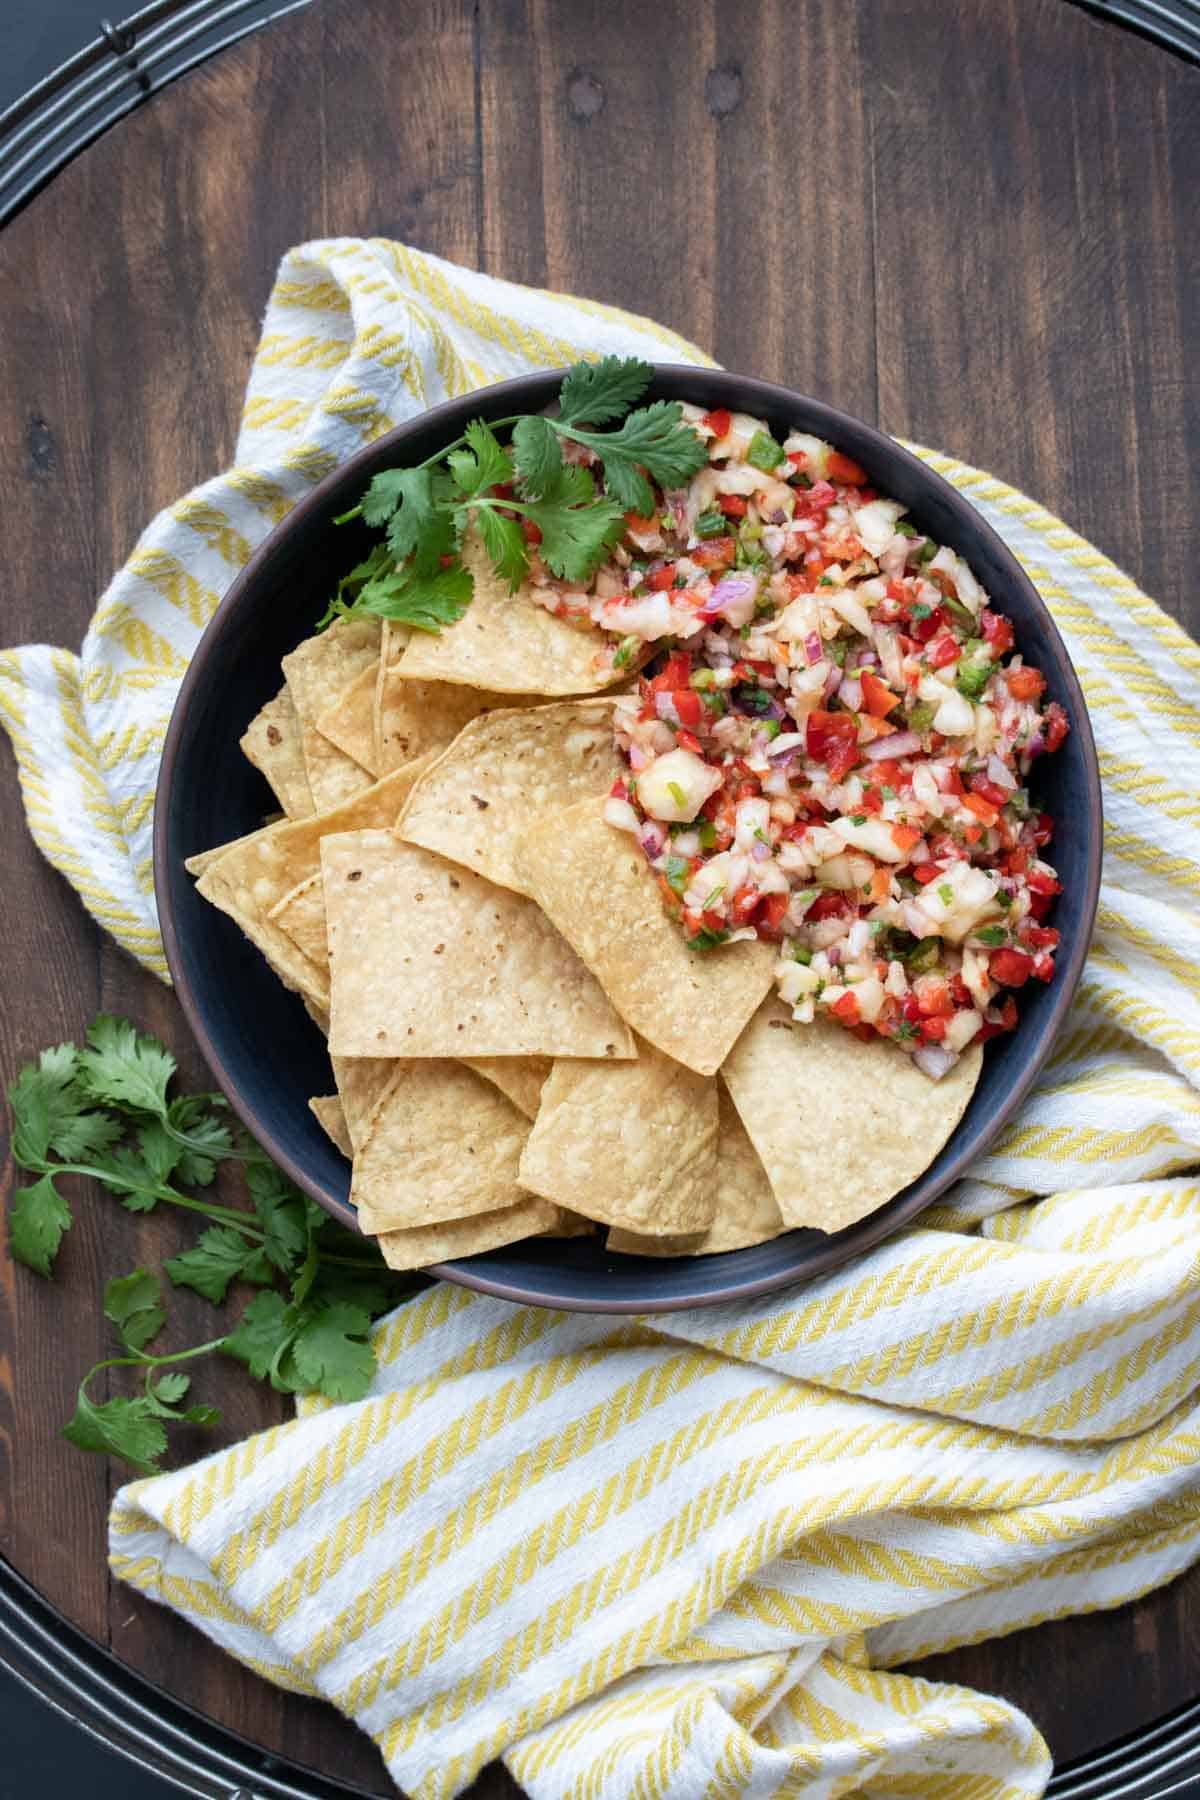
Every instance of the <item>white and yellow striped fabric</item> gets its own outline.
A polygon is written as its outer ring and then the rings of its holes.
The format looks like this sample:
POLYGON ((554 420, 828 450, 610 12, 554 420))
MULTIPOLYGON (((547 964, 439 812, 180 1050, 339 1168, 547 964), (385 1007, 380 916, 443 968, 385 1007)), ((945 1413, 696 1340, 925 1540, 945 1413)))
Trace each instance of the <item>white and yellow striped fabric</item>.
MULTIPOLYGON (((1050 1757, 1032 1724, 1005 1702, 891 1671, 927 1653, 1147 1592, 1194 1560, 1200 1540, 1200 1184, 1181 1173, 1200 1159, 1200 650, 1103 556, 1023 495, 968 466, 922 451, 994 523, 1032 572, 1065 635, 1087 692, 1103 764, 1108 824, 1099 931, 1069 1024, 1035 1093, 985 1158, 918 1227, 808 1289, 723 1310, 624 1323, 516 1308, 438 1285, 378 1328, 379 1374, 371 1397, 350 1407, 303 1403, 294 1421, 183 1471, 127 1486, 113 1506, 111 1552, 115 1574, 173 1607, 267 1679, 330 1699, 374 1737, 404 1790, 429 1799, 461 1791, 486 1760, 501 1754, 534 1800, 707 1800, 792 1795, 988 1800, 1042 1793, 1050 1757)), ((700 352, 644 320, 475 275, 391 243, 342 240, 303 246, 283 262, 251 380, 237 467, 157 518, 102 602, 80 658, 44 647, 0 654, 0 694, 36 838, 102 923, 149 966, 162 969, 148 870, 150 803, 158 750, 178 679, 215 601, 251 548, 311 483, 361 442, 438 399, 514 372, 608 350, 703 362, 700 352)))

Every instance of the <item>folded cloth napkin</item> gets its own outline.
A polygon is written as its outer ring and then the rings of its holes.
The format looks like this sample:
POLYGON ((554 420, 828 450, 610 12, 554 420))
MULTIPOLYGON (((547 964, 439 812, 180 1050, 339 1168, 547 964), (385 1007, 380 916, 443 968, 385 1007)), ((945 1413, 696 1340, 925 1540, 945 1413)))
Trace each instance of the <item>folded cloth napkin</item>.
MULTIPOLYGON (((440 1284, 400 1309, 378 1328, 379 1373, 371 1396, 353 1405, 301 1402, 295 1420, 185 1470, 126 1486, 113 1505, 110 1555, 115 1574, 173 1607, 269 1680, 329 1698, 376 1738, 398 1783, 415 1796, 451 1795, 497 1754, 536 1800, 857 1793, 969 1800, 1043 1792, 1050 1758, 1035 1728, 1009 1704, 891 1670, 927 1653, 1146 1593, 1192 1562, 1200 1539, 1200 1185, 1176 1173, 1196 1161, 1200 1132, 1200 650, 1100 553, 1019 492, 948 457, 920 452, 996 525, 1031 572, 1063 631, 1088 695, 1104 773, 1108 825, 1099 930, 1068 1026, 1034 1094, 974 1171, 914 1229, 800 1292, 659 1320, 613 1321, 516 1308, 440 1284)), ((388 242, 339 240, 302 246, 283 261, 251 379, 236 467, 156 518, 101 603, 80 658, 44 647, 0 653, 0 695, 36 840, 121 943, 163 972, 149 873, 149 819, 158 751, 178 679, 218 596, 254 545, 307 487, 362 441, 438 399, 517 371, 607 350, 705 361, 661 328, 601 306, 513 287, 388 242)))

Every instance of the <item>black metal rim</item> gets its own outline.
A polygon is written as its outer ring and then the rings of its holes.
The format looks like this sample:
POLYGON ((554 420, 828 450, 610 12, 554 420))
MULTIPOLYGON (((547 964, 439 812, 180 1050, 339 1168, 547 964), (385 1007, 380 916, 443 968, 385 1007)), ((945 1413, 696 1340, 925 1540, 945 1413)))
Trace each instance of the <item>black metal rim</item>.
MULTIPOLYGON (((370 1792, 278 1758, 206 1718, 127 1667, 61 1615, 0 1557, 0 1665, 64 1717, 104 1744, 188 1794, 215 1800, 369 1800, 370 1792)), ((270 21, 308 4, 310 0, 154 0, 117 26, 101 19, 97 38, 0 115, 0 227, 79 153, 153 93, 270 21)), ((1200 1793, 1200 1701, 1195 1701, 1101 1750, 1062 1766, 1047 1791, 1058 1800, 1161 1800, 1200 1793)), ((1187 60, 1200 62, 1200 0, 1072 0, 1094 15, 1121 24, 1187 60)))

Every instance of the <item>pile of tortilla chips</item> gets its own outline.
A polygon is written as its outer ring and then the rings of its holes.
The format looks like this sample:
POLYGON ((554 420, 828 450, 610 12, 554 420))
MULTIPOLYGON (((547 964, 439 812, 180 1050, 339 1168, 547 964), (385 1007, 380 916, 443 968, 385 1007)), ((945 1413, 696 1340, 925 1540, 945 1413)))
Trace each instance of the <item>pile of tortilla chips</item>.
POLYGON ((596 637, 551 616, 525 591, 511 596, 476 559, 476 597, 462 620, 433 638, 367 617, 346 617, 284 658, 285 684, 247 728, 241 748, 271 784, 285 817, 188 863, 204 896, 236 920, 326 1033, 336 1092, 309 1102, 323 1127, 352 1162, 351 1200, 393 1267, 416 1268, 539 1235, 572 1236, 604 1225, 609 1250, 663 1256, 719 1252, 761 1243, 799 1225, 833 1232, 874 1210, 926 1168, 959 1120, 980 1072, 976 1046, 937 1084, 879 1038, 867 1044, 825 1021, 798 1027, 772 995, 775 948, 757 940, 696 954, 664 910, 655 878, 633 839, 605 823, 602 804, 621 765, 612 742, 612 701, 598 692, 620 678, 602 665, 596 637))

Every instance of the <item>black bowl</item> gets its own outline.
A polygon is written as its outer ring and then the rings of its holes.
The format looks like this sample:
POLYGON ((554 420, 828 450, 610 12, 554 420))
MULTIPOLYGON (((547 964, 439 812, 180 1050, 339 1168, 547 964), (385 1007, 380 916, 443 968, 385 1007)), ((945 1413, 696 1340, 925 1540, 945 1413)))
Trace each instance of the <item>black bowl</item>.
MULTIPOLYGON (((339 577, 360 554, 366 539, 330 521, 354 502, 377 470, 418 462, 458 435, 469 420, 538 411, 556 398, 561 371, 523 377, 445 404, 370 444, 303 498, 248 562, 217 610, 184 678, 166 740, 156 800, 155 883, 167 958, 184 1011, 223 1091, 257 1139, 300 1187, 351 1226, 348 1166, 307 1109, 307 1098, 333 1088, 324 1043, 296 996, 284 989, 232 921, 197 896, 184 857, 252 830, 274 803, 262 778, 237 750, 240 733, 280 683, 280 659, 311 631, 339 577)), ((1064 885, 1054 920, 1063 937, 1052 984, 1031 983, 1022 993, 1020 1027, 988 1045, 981 1080, 961 1124, 924 1174, 880 1210, 834 1236, 800 1229, 761 1246, 709 1257, 660 1260, 608 1254, 599 1238, 531 1241, 436 1267, 434 1274, 516 1301, 595 1311, 661 1311, 754 1295, 822 1273, 908 1224, 972 1164, 1019 1105, 1046 1058, 1079 981, 1097 905, 1102 839, 1101 795, 1095 748, 1079 683, 1047 608, 1003 542, 958 492, 891 439, 846 414, 781 387, 717 370, 668 365, 656 370, 650 395, 742 411, 766 419, 779 437, 800 428, 828 440, 863 465, 878 490, 905 503, 916 525, 965 556, 999 609, 1012 617, 1019 647, 1047 678, 1049 695, 1065 706, 1073 727, 1062 749, 1038 765, 1037 797, 1058 823, 1052 854, 1064 885)))

